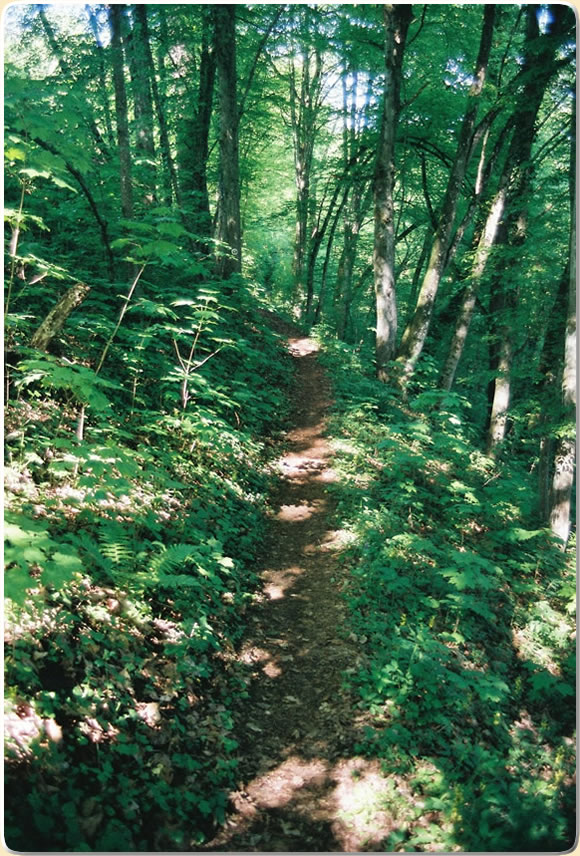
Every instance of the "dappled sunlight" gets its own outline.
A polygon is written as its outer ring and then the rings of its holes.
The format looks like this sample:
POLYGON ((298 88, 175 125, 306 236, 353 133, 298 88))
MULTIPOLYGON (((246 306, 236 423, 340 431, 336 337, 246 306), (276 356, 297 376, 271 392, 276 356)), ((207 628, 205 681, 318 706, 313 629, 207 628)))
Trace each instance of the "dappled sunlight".
POLYGON ((240 661, 246 665, 253 666, 256 664, 260 665, 264 674, 271 678, 277 678, 283 673, 283 669, 278 664, 275 657, 269 652, 263 648, 256 646, 250 646, 243 649, 239 656, 240 661))
POLYGON ((319 347, 317 343, 313 339, 308 337, 296 338, 291 337, 288 341, 289 352, 295 357, 303 357, 318 353, 319 347))
POLYGON ((226 849, 241 835, 249 836, 255 830, 273 825, 281 829, 291 850, 293 840, 298 851, 306 848, 297 836, 306 822, 327 830, 334 851, 357 852, 381 849, 385 839, 417 809, 417 800, 403 777, 382 774, 379 761, 353 756, 333 762, 322 755, 307 759, 294 752, 270 769, 254 778, 241 789, 230 793, 231 804, 235 811, 219 839, 221 848, 226 849))
POLYGON ((230 794, 232 810, 224 828, 208 849, 256 849, 253 839, 275 850, 320 849, 323 841, 329 849, 347 850, 352 842, 361 843, 341 813, 354 807, 355 816, 374 783, 367 762, 359 758, 354 777, 344 762, 353 744, 351 704, 346 699, 342 685, 344 670, 360 659, 353 640, 340 636, 344 609, 337 582, 339 552, 349 539, 348 533, 329 526, 337 498, 327 488, 337 477, 329 465, 332 453, 326 438, 325 401, 321 401, 324 379, 321 369, 309 358, 317 349, 309 339, 293 340, 292 353, 299 357, 299 382, 302 398, 296 416, 296 427, 287 434, 288 448, 278 464, 281 477, 277 494, 277 509, 271 520, 270 550, 261 574, 263 591, 254 601, 253 628, 242 648, 239 659, 251 675, 249 715, 239 726, 245 786, 230 794), (357 792, 356 801, 348 800, 349 787, 357 792))
POLYGON ((274 769, 250 782, 245 789, 247 793, 257 806, 264 808, 272 808, 285 806, 296 797, 296 793, 306 788, 323 786, 328 780, 328 764, 320 759, 306 761, 293 755, 274 769))
POLYGON ((282 505, 276 517, 277 520, 292 522, 299 522, 309 518, 314 514, 324 512, 326 504, 321 498, 312 502, 299 505, 282 505))
POLYGON ((294 566, 281 570, 271 570, 265 571, 264 576, 265 584, 263 590, 267 597, 271 600, 276 600, 283 597, 289 588, 293 586, 297 578, 304 573, 304 569, 298 566, 294 566))

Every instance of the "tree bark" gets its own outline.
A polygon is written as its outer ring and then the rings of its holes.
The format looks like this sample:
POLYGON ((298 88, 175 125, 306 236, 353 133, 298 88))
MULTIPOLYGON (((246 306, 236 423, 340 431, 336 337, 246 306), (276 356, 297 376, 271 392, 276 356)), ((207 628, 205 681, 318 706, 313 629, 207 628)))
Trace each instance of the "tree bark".
POLYGON ((47 352, 50 342, 62 328, 73 309, 80 305, 90 291, 90 287, 80 282, 72 286, 63 296, 48 314, 31 338, 30 347, 47 352))
POLYGON ((209 142, 216 63, 215 52, 212 45, 211 16, 208 7, 201 7, 202 23, 202 39, 197 96, 195 103, 190 105, 189 111, 183 121, 180 136, 180 186, 182 203, 188 208, 186 217, 190 230, 202 239, 196 245, 196 249, 207 253, 208 248, 206 239, 210 237, 212 227, 207 180, 207 165, 209 154, 209 142))
POLYGON ((313 320, 313 326, 320 323, 326 292, 328 277, 328 270, 331 256, 335 233, 339 222, 343 207, 346 201, 346 196, 344 196, 340 206, 336 211, 329 231, 322 270, 320 288, 313 320))
MULTIPOLYGON (((510 178, 511 163, 506 159, 495 195, 489 206, 484 222, 476 228, 473 243, 475 254, 470 276, 464 292, 447 358, 439 379, 438 387, 447 391, 452 387, 458 365, 462 355, 477 302, 477 296, 491 251, 498 238, 499 232, 499 225, 504 215, 508 185, 510 178)), ((485 156, 485 140, 482 149, 474 197, 471 207, 480 205, 494 167, 504 148, 505 142, 513 128, 514 120, 513 116, 506 122, 497 139, 492 153, 486 163, 485 156)), ((452 244, 458 243, 456 234, 452 244)), ((450 251, 448 259, 453 255, 450 251)))
POLYGON ((407 34, 412 16, 412 6, 384 4, 385 55, 385 81, 379 140, 374 177, 374 243, 373 260, 376 309, 376 326, 375 353, 377 378, 385 382, 388 378, 387 367, 395 353, 397 329, 397 312, 395 286, 395 234, 393 194, 395 179, 395 144, 400 104, 400 90, 403 59, 407 34))
POLYGON ((150 69, 147 60, 147 47, 145 42, 148 35, 146 5, 135 3, 132 7, 133 21, 129 51, 133 93, 134 115, 135 149, 137 157, 143 161, 140 167, 145 193, 145 203, 154 202, 156 195, 156 174, 155 159, 156 155, 153 131, 154 126, 153 103, 149 73, 150 69))
POLYGON ((216 272, 223 279, 227 279, 233 274, 241 272, 241 231, 238 130, 239 115, 237 101, 235 4, 224 4, 213 6, 214 26, 214 45, 219 86, 219 111, 220 117, 219 148, 220 154, 218 188, 218 210, 217 239, 223 246, 217 250, 216 272))
POLYGON ((562 359, 564 350, 562 344, 565 340, 568 311, 569 273, 569 258, 559 282, 557 293, 552 306, 547 307, 547 321, 542 351, 538 368, 540 379, 537 385, 537 394, 541 401, 541 407, 539 427, 540 431, 540 442, 538 468, 538 508, 541 521, 545 524, 549 524, 551 509, 551 485, 554 471, 555 443, 553 435, 553 426, 561 421, 562 401, 561 389, 562 381, 562 359))
POLYGON ((453 384, 456 372, 465 344, 476 304, 477 296, 482 277, 492 248, 497 238, 498 226, 505 210, 506 190, 503 186, 498 192, 493 201, 478 242, 470 278, 466 287, 449 351, 448 356, 438 383, 439 388, 449 391, 453 384))
POLYGON ((305 317, 310 321, 314 296, 314 276, 316 262, 320 248, 336 206, 337 201, 342 191, 342 199, 338 207, 338 212, 342 211, 348 198, 351 184, 351 171, 356 165, 365 162, 359 158, 362 151, 366 151, 366 147, 362 147, 353 153, 350 159, 344 166, 343 173, 337 178, 332 196, 329 202, 323 220, 321 211, 324 199, 319 210, 316 223, 314 223, 311 229, 307 259, 305 317))
POLYGON ((306 279, 309 236, 308 224, 311 207, 311 175, 316 135, 316 123, 321 104, 322 61, 320 49, 315 44, 314 49, 310 49, 308 29, 310 17, 312 13, 310 7, 303 7, 304 11, 299 11, 302 44, 301 49, 301 71, 300 84, 296 78, 296 68, 293 58, 291 64, 289 102, 291 127, 293 138, 296 192, 296 212, 293 259, 294 296, 297 302, 301 302, 307 287, 306 279))
POLYGON ((496 6, 487 4, 484 9, 481 36, 473 83, 471 88, 445 195, 438 221, 427 268, 417 300, 415 311, 403 334, 397 358, 400 364, 399 379, 401 386, 405 387, 413 373, 428 334, 434 305, 449 249, 461 188, 472 152, 472 138, 481 94, 484 86, 492 43, 496 6))
MULTIPOLYGON (((143 35, 143 45, 153 101, 159 129, 159 143, 163 165, 162 182, 164 202, 166 206, 171 206, 174 199, 180 205, 180 197, 177 179, 177 175, 169 138, 169 133, 163 99, 157 80, 155 67, 149 35, 148 16, 147 8, 149 4, 141 4, 142 9, 140 23, 143 35)), ((164 30, 164 8, 161 4, 158 8, 161 22, 162 40, 166 49, 166 34, 164 30)))
POLYGON ((513 133, 507 158, 506 169, 509 176, 504 214, 498 227, 497 244, 511 248, 509 259, 501 258, 496 262, 491 279, 491 303, 492 335, 490 343, 491 370, 498 375, 491 383, 489 392, 490 404, 487 444, 488 454, 495 455, 505 436, 510 397, 513 350, 512 346, 514 315, 518 302, 516 273, 512 269, 517 263, 517 248, 523 246, 526 238, 530 188, 533 174, 532 151, 537 117, 547 86, 557 69, 556 51, 573 23, 573 14, 568 7, 550 5, 551 21, 549 32, 540 33, 535 6, 526 7, 526 38, 524 46, 523 85, 516 108, 513 133))
POLYGON ((111 3, 108 7, 111 30, 111 45, 117 131, 117 135, 120 169, 120 196, 122 217, 129 219, 133 217, 133 200, 130 144, 127 100, 125 82, 123 49, 122 44, 122 6, 111 3))
POLYGON ((568 268, 568 305, 564 343, 562 383, 562 400, 566 432, 558 441, 554 465, 554 473, 551 495, 550 526, 553 533, 562 543, 562 548, 565 549, 569 538, 571 524, 570 517, 572 492, 574 480, 575 461, 576 369, 577 337, 576 330, 576 206, 577 200, 576 179, 576 105, 574 94, 574 106, 571 123, 570 192, 570 234, 568 268))
POLYGON ((107 83, 107 73, 105 59, 105 51, 99 35, 99 27, 97 18, 93 6, 86 4, 85 9, 89 19, 89 23, 94 37, 97 50, 100 90, 107 137, 107 148, 111 150, 114 146, 114 139, 110 108, 109 103, 109 89, 107 83))
POLYGON ((559 438, 554 464, 554 475, 552 483, 550 519, 550 527, 553 533, 561 542, 564 550, 568 541, 571 525, 570 515, 572 490, 574 481, 575 459, 575 432, 573 428, 575 420, 576 404, 576 266, 575 262, 576 238, 575 212, 573 210, 570 246, 570 255, 569 302, 565 341, 562 390, 565 413, 569 423, 568 435, 559 438))
MULTIPOLYGON (((372 197, 364 194, 365 187, 359 170, 353 174, 349 183, 350 187, 345 203, 345 213, 343 227, 343 250, 341 256, 342 263, 339 267, 340 279, 337 283, 337 292, 342 294, 342 301, 337 320, 337 336, 344 341, 348 341, 349 323, 351 316, 351 308, 354 297, 354 271, 359 237, 362 226, 363 219, 367 212, 372 197)), ((345 68, 343 72, 343 143, 345 171, 350 170, 352 165, 354 170, 365 161, 359 156, 367 149, 361 142, 360 127, 357 122, 357 114, 359 98, 359 82, 357 69, 350 71, 350 93, 346 82, 349 69, 345 68)), ((372 195, 373 190, 371 182, 369 190, 372 195)))

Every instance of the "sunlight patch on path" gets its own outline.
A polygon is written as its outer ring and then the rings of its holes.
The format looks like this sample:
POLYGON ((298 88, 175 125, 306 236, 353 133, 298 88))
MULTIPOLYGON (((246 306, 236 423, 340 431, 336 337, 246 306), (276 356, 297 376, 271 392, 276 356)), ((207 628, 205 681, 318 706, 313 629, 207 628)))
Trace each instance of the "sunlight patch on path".
POLYGON ((310 338, 290 338, 289 350, 297 359, 295 426, 286 434, 287 447, 277 466, 280 475, 276 512, 271 516, 266 560, 261 568, 262 590, 250 621, 253 625, 238 657, 250 672, 250 697, 241 714, 236 736, 240 743, 240 786, 230 794, 231 811, 225 826, 207 849, 231 852, 317 852, 376 850, 393 827, 386 800, 393 783, 382 778, 378 764, 352 755, 362 731, 343 683, 343 675, 358 664, 361 654, 360 645, 344 633, 345 607, 341 597, 339 552, 355 536, 329 525, 337 499, 327 487, 338 479, 331 466, 332 452, 326 433, 326 415, 331 399, 324 373, 314 357, 319 348, 310 338))
POLYGON ((270 600, 276 600, 284 597, 285 593, 294 585, 296 578, 304 573, 304 568, 297 566, 292 566, 281 570, 267 570, 263 576, 266 583, 264 586, 263 591, 270 600))
POLYGON ((306 504, 282 505, 276 517, 277 520, 296 522, 310 518, 314 514, 324 512, 326 505, 323 499, 319 499, 306 504))

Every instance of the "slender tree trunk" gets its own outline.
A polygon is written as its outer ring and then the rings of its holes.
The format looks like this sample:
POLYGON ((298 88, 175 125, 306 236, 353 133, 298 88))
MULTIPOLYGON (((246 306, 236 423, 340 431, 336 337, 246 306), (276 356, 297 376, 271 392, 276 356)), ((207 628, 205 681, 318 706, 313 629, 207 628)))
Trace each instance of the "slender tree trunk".
POLYGON ((570 264, 568 317, 566 327, 562 389, 563 403, 568 423, 567 433, 558 440, 554 464, 554 472, 551 495, 550 526, 553 533, 562 543, 564 550, 569 537, 571 523, 570 518, 572 490, 574 481, 575 459, 575 432, 574 428, 576 408, 576 239, 575 209, 573 210, 570 246, 570 264))
POLYGON ((504 212, 505 207, 506 191, 503 187, 497 194, 493 202, 478 242, 471 274, 469 281, 466 287, 449 351, 448 356, 438 383, 439 388, 449 391, 453 384, 458 364, 462 354, 475 308, 480 283, 492 248, 497 238, 498 226, 504 212))
MULTIPOLYGON (((475 248, 475 255, 470 276, 463 296, 446 362, 442 370, 438 384, 439 388, 449 391, 453 384, 457 368, 464 349, 477 301, 477 296, 491 251, 498 239, 499 229, 505 210, 508 184, 511 178, 511 164, 507 158, 499 180, 498 188, 488 210, 484 223, 476 229, 473 244, 475 248)), ((505 142, 513 128, 514 120, 513 115, 505 124, 496 141, 493 152, 486 163, 485 155, 486 139, 482 148, 474 195, 470 208, 480 205, 494 167, 504 148, 505 142)), ((447 264, 457 244, 457 234, 448 253, 447 264)))
POLYGON ((509 176, 504 216, 498 228, 497 244, 510 248, 509 258, 497 258, 491 279, 491 319, 494 326, 490 342, 492 371, 497 371, 497 376, 490 386, 490 406, 487 442, 488 453, 494 455, 505 436, 509 406, 514 316, 519 299, 514 285, 518 278, 509 271, 517 263, 517 248, 522 247, 526 239, 529 199, 533 167, 531 156, 537 116, 547 87, 557 68, 556 53, 559 44, 568 35, 573 22, 569 7, 550 5, 551 18, 550 31, 540 34, 535 6, 526 7, 526 39, 524 47, 524 85, 517 104, 515 121, 506 166, 509 176))
POLYGON ((348 341, 348 321, 350 314, 353 297, 353 277, 359 229, 358 221, 349 219, 345 224, 343 259, 343 269, 342 273, 343 281, 342 286, 343 304, 338 319, 337 330, 337 334, 340 340, 348 341))
POLYGON ((150 69, 147 60, 147 48, 145 41, 148 34, 146 6, 142 4, 136 4, 132 6, 133 26, 130 36, 130 62, 133 90, 135 145, 136 156, 144 162, 139 166, 146 192, 145 202, 153 202, 156 196, 156 177, 155 156, 153 104, 149 74, 150 69))
POLYGON ((513 352, 513 347, 511 337, 511 325, 505 323, 499 330, 500 339, 497 349, 492 356, 491 366, 495 375, 487 438, 487 445, 488 453, 493 455, 505 436, 511 395, 511 383, 513 352))
POLYGON ((375 351, 377 377, 384 382, 388 379, 387 367, 395 353, 397 329, 397 312, 395 286, 395 234, 393 194, 395 179, 395 143, 400 105, 400 90, 403 59, 407 34, 412 16, 412 6, 384 4, 385 53, 385 81, 379 140, 374 177, 374 246, 373 259, 376 308, 376 328, 375 351))
POLYGON ((211 23, 211 14, 208 7, 202 7, 202 43, 199 70, 199 79, 196 103, 190 106, 190 111, 183 122, 180 137, 180 183, 182 203, 192 210, 186 217, 191 231, 202 239, 195 247, 204 252, 208 251, 207 241, 203 240, 210 237, 212 224, 211 219, 207 179, 207 166, 209 155, 209 142, 216 63, 212 42, 211 23))
POLYGON ((90 26, 94 36, 97 50, 100 91, 107 138, 107 148, 111 150, 114 146, 114 136, 109 101, 109 88, 107 84, 107 73, 105 59, 105 51, 99 35, 99 28, 93 5, 87 4, 85 7, 89 20, 90 26))
POLYGON ((293 138, 296 192, 296 211, 293 259, 294 297, 298 305, 306 295, 308 270, 309 216, 313 208, 313 201, 311 197, 311 174, 316 134, 316 123, 321 104, 322 60, 320 50, 316 44, 313 50, 309 46, 309 24, 312 11, 306 6, 299 10, 302 45, 300 83, 297 82, 296 66, 293 60, 291 64, 289 100, 290 122, 293 138))
POLYGON ((423 266, 428 255, 431 243, 431 236, 430 229, 427 227, 419 256, 413 276, 408 304, 407 305, 407 311, 413 310, 416 302, 419 285, 423 271, 423 266))
MULTIPOLYGON (((363 219, 369 200, 363 201, 363 189, 360 177, 354 174, 346 203, 343 230, 342 283, 338 284, 338 290, 343 294, 343 304, 338 315, 337 326, 337 336, 344 341, 348 341, 349 323, 354 295, 354 285, 353 281, 358 241, 363 219)), ((343 74, 343 142, 345 171, 356 160, 360 160, 360 152, 364 150, 360 138, 360 129, 357 125, 357 109, 359 98, 359 83, 357 70, 350 71, 350 93, 347 84, 347 77, 349 69, 345 68, 343 74)))
POLYGON ((540 443, 538 467, 538 508, 541 521, 545 524, 549 524, 551 508, 551 485, 553 474, 555 443, 552 435, 554 424, 561 420, 562 403, 561 399, 563 343, 565 339, 568 310, 569 275, 569 259, 559 283, 558 289, 553 305, 547 310, 547 325, 538 370, 541 379, 537 385, 537 395, 542 401, 540 416, 540 443))
POLYGON ((318 219, 312 230, 307 261, 305 318, 310 319, 314 294, 314 276, 317 257, 337 202, 341 190, 343 190, 343 197, 338 209, 340 211, 344 206, 349 191, 348 178, 348 170, 350 165, 347 165, 343 176, 337 180, 333 194, 329 202, 324 219, 320 221, 323 212, 319 211, 318 219))
MULTIPOLYGON (((148 14, 147 9, 149 4, 139 4, 142 8, 140 15, 140 26, 142 31, 145 60, 148 67, 148 75, 159 131, 159 143, 163 165, 162 184, 164 201, 167 206, 171 206, 174 199, 179 204, 180 198, 175 165, 170 145, 169 134, 163 96, 158 83, 149 35, 148 14)), ((164 29, 164 10, 162 4, 158 8, 161 24, 163 46, 167 50, 167 35, 164 29)))
POLYGON ((568 307, 564 340, 564 355, 562 381, 562 400, 566 433, 561 432, 556 452, 551 495, 550 526, 553 533, 561 542, 564 550, 568 541, 571 523, 570 518, 572 489, 574 481, 575 460, 576 374, 577 337, 576 330, 576 205, 577 201, 576 178, 576 103, 574 94, 574 107, 571 120, 570 195, 570 232, 568 274, 568 307))
POLYGON ((461 188, 472 152, 472 138, 481 94, 484 86, 492 43, 496 6, 488 4, 484 8, 481 36, 473 83, 470 91, 465 114, 459 136, 455 158, 452 167, 425 275, 419 293, 414 313, 403 334, 397 358, 400 365, 400 383, 404 388, 413 373, 428 334, 435 301, 449 250, 461 188))
POLYGON ((343 201, 336 212, 330 229, 326 247, 325 254, 321 276, 321 281, 315 313, 314 314, 313 325, 319 324, 323 309, 328 277, 328 270, 336 231, 345 201, 347 197, 343 197, 343 201))
POLYGON ((241 229, 239 163, 237 85, 236 72, 236 31, 235 27, 236 7, 232 3, 213 6, 214 24, 214 41, 219 88, 219 102, 220 124, 219 142, 220 156, 218 184, 219 188, 217 238, 226 249, 218 249, 217 272, 222 279, 227 279, 233 274, 241 272, 241 229))
POLYGON ((120 168, 120 196, 122 217, 129 219, 133 216, 133 197, 131 167, 131 159, 127 101, 124 70, 124 61, 121 35, 123 7, 117 4, 109 4, 108 9, 111 28, 111 43, 117 134, 120 168))

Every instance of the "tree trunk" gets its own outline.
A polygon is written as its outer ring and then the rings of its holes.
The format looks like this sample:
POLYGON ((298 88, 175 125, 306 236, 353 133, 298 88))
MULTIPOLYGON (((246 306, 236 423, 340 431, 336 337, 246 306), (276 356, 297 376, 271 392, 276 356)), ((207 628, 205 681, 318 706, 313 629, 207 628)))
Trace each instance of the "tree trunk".
POLYGON ((552 428, 561 420, 562 403, 561 394, 563 344, 565 340, 568 311, 569 273, 569 259, 560 279, 557 293, 552 306, 547 307, 547 323, 538 370, 541 379, 537 385, 537 394, 541 401, 541 408, 539 425, 540 435, 538 470, 538 508, 541 521, 545 524, 549 524, 551 509, 551 485, 553 474, 554 455, 555 447, 552 428))
POLYGON ((293 258, 294 297, 297 303, 301 303, 307 289, 307 273, 309 234, 308 223, 312 206, 311 193, 311 174, 316 134, 316 123, 321 104, 322 61, 320 49, 316 45, 313 50, 309 46, 309 19, 312 13, 310 7, 305 6, 298 13, 301 17, 300 23, 302 44, 301 49, 301 76, 299 85, 296 78, 296 68, 293 58, 291 63, 289 100, 290 122, 293 138, 296 193, 296 213, 293 258))
POLYGON ((109 89, 107 83, 107 75, 105 59, 105 50, 99 36, 99 26, 93 7, 89 4, 84 6, 89 19, 89 23, 94 36, 97 50, 100 93, 102 104, 107 137, 107 145, 108 149, 113 149, 114 145, 114 137, 109 102, 109 89))
POLYGON ((227 279, 233 274, 241 272, 241 235, 238 120, 236 65, 236 33, 235 29, 236 7, 232 3, 213 6, 214 26, 214 42, 219 88, 219 109, 220 119, 219 148, 220 154, 218 188, 218 218, 216 239, 223 245, 218 250, 216 272, 223 279, 227 279))
POLYGON ((373 260, 376 307, 376 330, 375 349, 377 378, 385 382, 388 378, 387 367, 395 352, 397 328, 397 312, 395 288, 395 233, 393 196, 395 177, 395 143, 400 103, 400 87, 406 38, 412 15, 412 6, 384 4, 385 53, 385 80, 380 132, 374 176, 374 245, 373 260))
POLYGON ((482 29, 473 82, 470 92, 453 163, 426 271, 418 297, 414 313, 404 332, 397 357, 400 367, 399 381, 404 388, 412 375, 428 334, 436 296, 443 273, 451 240, 461 188, 472 152, 472 138, 480 97, 484 86, 492 43, 496 6, 488 4, 484 8, 482 29))
POLYGON ((508 323, 500 329, 500 341, 496 352, 492 354, 492 369, 495 375, 487 438, 487 450, 490 455, 494 455, 497 448, 505 437, 509 407, 511 398, 511 381, 513 350, 511 338, 511 327, 508 323))
MULTIPOLYGON (((498 238, 500 224, 504 215, 508 186, 511 176, 511 165, 507 158, 499 180, 498 187, 484 222, 476 229, 473 244, 475 252, 471 273, 463 296, 446 362, 439 378, 438 387, 449 391, 453 384, 457 368, 464 349, 475 308, 479 289, 491 251, 498 238)), ((514 120, 513 116, 508 119, 498 136, 492 154, 486 162, 485 156, 486 140, 482 147, 474 195, 470 208, 480 205, 495 164, 503 151, 505 142, 513 128, 514 120)), ((452 245, 446 264, 453 254, 452 245)), ((453 245, 457 245, 457 234, 453 240, 453 245)))
POLYGON ((343 201, 335 213, 329 233, 322 270, 320 288, 315 312, 314 313, 313 326, 320 323, 325 296, 328 277, 328 271, 334 238, 342 210, 347 197, 343 197, 343 201))
POLYGON ((207 181, 207 168, 216 62, 212 41, 210 12, 207 7, 201 7, 202 23, 202 42, 196 103, 191 105, 189 113, 183 121, 180 137, 180 185, 182 203, 188 208, 186 217, 190 230, 202 239, 195 248, 207 253, 208 247, 206 239, 210 237, 212 228, 207 181))
POLYGON ((463 298, 447 359, 441 374, 438 385, 442 389, 449 391, 453 384, 458 364, 462 354, 475 308, 478 290, 491 250, 497 238, 498 226, 505 209, 506 192, 503 186, 498 192, 493 202, 478 242, 471 274, 463 298))
POLYGON ((124 61, 121 35, 122 25, 122 6, 111 3, 108 7, 111 30, 111 45, 117 131, 117 135, 120 167, 120 196, 122 217, 129 219, 133 217, 133 201, 131 167, 131 159, 127 102, 124 69, 124 61))
MULTIPOLYGON (((143 45, 153 101, 159 129, 159 141, 163 166, 162 184, 163 188, 164 203, 168 206, 172 206, 173 198, 179 205, 180 201, 176 170, 169 139, 169 134, 163 100, 157 80, 155 66, 149 37, 148 16, 147 8, 149 4, 141 4, 140 22, 143 38, 143 45)), ((160 15, 163 46, 167 50, 167 37, 164 31, 164 10, 161 4, 157 9, 160 15)))
POLYGON ((149 203, 154 201, 156 196, 156 179, 155 156, 153 105, 145 40, 148 34, 145 4, 136 4, 132 6, 133 26, 130 36, 130 64, 132 80, 134 111, 135 149, 137 157, 143 161, 139 170, 142 176, 145 192, 145 201, 149 203))
POLYGON ((500 257, 496 262, 491 281, 491 319, 496 328, 490 340, 492 368, 497 370, 498 376, 492 382, 490 390, 490 407, 487 443, 488 454, 494 455, 505 436, 511 369, 514 314, 519 299, 514 284, 518 279, 511 270, 517 263, 517 248, 523 246, 526 238, 530 187, 533 169, 531 156, 537 116, 547 87, 557 68, 556 53, 559 44, 568 34, 573 21, 568 7, 550 5, 551 18, 550 29, 546 34, 540 34, 535 6, 526 6, 526 40, 524 46, 524 85, 517 103, 514 129, 507 158, 506 170, 509 177, 504 215, 499 225, 497 243, 510 248, 509 259, 500 257))
POLYGON ((575 456, 576 374, 576 357, 577 347, 576 324, 576 160, 576 112, 575 95, 574 104, 571 125, 571 156, 570 160, 571 190, 570 235, 568 273, 568 308, 564 341, 564 357, 562 381, 562 400, 567 431, 559 440, 555 458, 551 497, 550 526, 553 533, 562 543, 564 550, 570 534, 570 516, 572 491, 574 480, 575 456))

